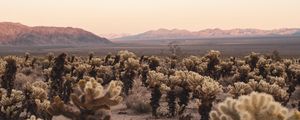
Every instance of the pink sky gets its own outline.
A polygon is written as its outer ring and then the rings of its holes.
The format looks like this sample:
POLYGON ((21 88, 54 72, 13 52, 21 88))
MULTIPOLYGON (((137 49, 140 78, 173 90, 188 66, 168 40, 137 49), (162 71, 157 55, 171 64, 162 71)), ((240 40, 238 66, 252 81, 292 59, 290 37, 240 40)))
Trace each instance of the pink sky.
POLYGON ((120 33, 138 33, 153 29, 164 28, 171 29, 175 28, 191 30, 194 31, 209 28, 220 28, 224 29, 239 28, 258 28, 263 29, 286 28, 300 28, 300 0, 0 0, 0 22, 8 21, 13 22, 19 22, 26 25, 34 26, 38 25, 51 26, 64 26, 79 27, 93 32, 97 34, 120 33))

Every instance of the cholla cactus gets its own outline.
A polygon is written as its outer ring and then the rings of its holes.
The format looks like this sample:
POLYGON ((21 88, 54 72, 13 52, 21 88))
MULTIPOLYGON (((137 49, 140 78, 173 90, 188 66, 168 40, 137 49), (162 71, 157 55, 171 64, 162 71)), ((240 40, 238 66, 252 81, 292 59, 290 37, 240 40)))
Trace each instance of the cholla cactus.
POLYGON ((247 65, 248 63, 251 69, 251 70, 255 70, 253 69, 257 66, 256 65, 260 58, 259 53, 251 52, 251 54, 245 57, 247 65))
POLYGON ((182 61, 182 63, 188 71, 192 71, 197 72, 198 71, 197 68, 198 64, 199 65, 201 61, 200 58, 199 58, 195 56, 191 56, 187 58, 184 58, 182 61))
POLYGON ((237 82, 233 84, 235 85, 231 86, 231 85, 228 87, 229 91, 228 93, 232 94, 234 97, 235 98, 239 97, 238 96, 250 94, 253 90, 253 89, 249 84, 242 82, 237 82))
POLYGON ((43 120, 39 118, 38 119, 35 115, 31 115, 30 118, 26 119, 27 120, 43 120))
POLYGON ((237 74, 235 79, 239 79, 237 80, 243 82, 248 82, 249 77, 248 74, 251 70, 252 69, 248 66, 250 65, 243 65, 239 67, 238 72, 240 73, 237 74))
POLYGON ((236 107, 238 111, 242 111, 241 112, 240 114, 241 118, 251 120, 262 120, 260 119, 269 120, 279 120, 283 118, 284 118, 285 114, 287 114, 287 109, 280 105, 280 103, 275 102, 272 96, 262 93, 259 94, 254 92, 248 96, 242 96, 240 97, 236 107))
MULTIPOLYGON (((199 113, 201 114, 201 118, 205 120, 208 119, 208 115, 210 110, 212 106, 213 101, 216 99, 216 95, 222 92, 222 86, 217 82, 211 78, 209 77, 202 76, 197 73, 189 71, 176 71, 174 75, 172 76, 170 76, 170 84, 175 85, 181 86, 182 87, 187 89, 185 90, 189 90, 193 92, 194 96, 195 97, 200 99, 202 104, 199 107, 199 113)), ((185 96, 186 97, 188 98, 188 91, 185 96)), ((187 103, 183 104, 186 105, 187 105, 187 103)))
POLYGON ((111 66, 102 66, 102 65, 96 69, 98 74, 98 77, 103 79, 102 85, 106 85, 107 84, 112 80, 114 79, 114 73, 111 66))
POLYGON ((133 71, 139 69, 140 63, 139 65, 139 60, 132 58, 128 58, 127 62, 126 60, 125 63, 125 70, 129 70, 133 71))
POLYGON ((95 78, 96 78, 97 74, 96 66, 97 67, 98 67, 102 64, 102 60, 99 58, 95 58, 91 60, 93 61, 90 63, 92 67, 90 71, 89 70, 89 75, 95 78))
POLYGON ((201 100, 201 105, 200 105, 198 110, 200 115, 201 115, 201 119, 206 120, 208 120, 209 114, 209 113, 211 110, 212 104, 213 102, 216 98, 217 94, 221 93, 222 91, 222 87, 219 83, 214 80, 210 78, 205 78, 202 83, 195 88, 194 91, 195 96, 201 100))
POLYGON ((264 80, 261 80, 258 82, 253 79, 250 79, 248 83, 239 82, 235 83, 234 82, 234 86, 229 86, 228 89, 229 89, 229 93, 233 95, 235 98, 241 95, 246 95, 252 92, 253 91, 255 91, 267 93, 273 95, 275 99, 276 100, 284 103, 285 102, 288 100, 288 93, 282 88, 276 84, 272 84, 268 83, 264 80))
POLYGON ((206 75, 207 75, 214 78, 219 78, 219 75, 217 71, 216 64, 217 66, 220 62, 220 58, 219 58, 221 54, 219 51, 211 50, 210 50, 208 54, 207 53, 205 57, 208 59, 207 67, 207 71, 206 75))
POLYGON ((125 71, 121 73, 121 79, 124 84, 124 91, 127 96, 129 94, 129 90, 131 90, 133 85, 134 80, 137 75, 137 70, 138 70, 140 65, 139 64, 139 60, 137 60, 133 58, 127 58, 129 59, 125 61, 125 71))
POLYGON ((90 52, 89 55, 89 56, 88 62, 91 63, 89 62, 93 59, 94 55, 94 52, 90 52))
POLYGON ((65 103, 68 103, 70 100, 70 96, 73 91, 74 84, 75 82, 75 78, 73 77, 69 74, 68 74, 63 78, 64 82, 64 86, 62 94, 63 97, 62 98, 65 103))
POLYGON ((31 84, 27 83, 25 87, 24 93, 25 99, 23 105, 26 110, 27 110, 27 114, 35 115, 36 116, 45 119, 49 119, 50 117, 48 113, 46 112, 45 112, 50 105, 50 101, 48 99, 48 90, 49 86, 45 83, 41 81, 37 81, 31 84))
POLYGON ((50 89, 51 87, 50 94, 50 98, 52 98, 57 95, 60 95, 58 96, 62 97, 63 89, 63 81, 64 83, 63 78, 64 71, 65 67, 64 69, 65 60, 67 55, 64 53, 61 54, 57 57, 55 59, 54 65, 51 71, 51 76, 50 74, 51 82, 50 89))
POLYGON ((136 55, 133 53, 126 50, 122 50, 124 51, 119 51, 118 54, 120 56, 120 60, 123 61, 128 60, 130 58, 136 58, 136 55))
POLYGON ((53 62, 52 61, 54 57, 54 55, 51 51, 49 54, 48 52, 47 58, 49 62, 53 62))
POLYGON ((294 110, 289 113, 291 114, 287 114, 289 115, 284 119, 287 120, 299 120, 300 118, 300 112, 296 110, 294 110))
POLYGON ((4 60, 0 58, 0 75, 2 75, 4 73, 5 69, 5 61, 4 60))
POLYGON ((4 75, 1 76, 2 81, 1 82, 1 87, 2 87, 7 90, 7 94, 9 97, 11 93, 13 88, 14 88, 14 82, 17 70, 17 68, 16 61, 14 57, 8 56, 10 57, 5 58, 6 63, 5 68, 4 75))
POLYGON ((175 86, 181 88, 178 94, 179 100, 178 104, 179 104, 180 107, 179 114, 183 114, 184 111, 186 106, 188 105, 189 101, 189 97, 190 97, 189 93, 194 89, 196 89, 197 85, 201 84, 205 78, 200 75, 197 73, 190 71, 175 71, 174 75, 171 75, 169 79, 170 79, 169 82, 170 86, 175 86))
POLYGON ((71 95, 71 98, 73 103, 79 110, 80 111, 75 111, 68 106, 64 105, 60 98, 55 96, 54 101, 48 109, 49 113, 53 115, 57 115, 61 114, 67 117, 75 120, 96 119, 102 119, 106 120, 110 119, 110 115, 105 113, 106 114, 99 114, 99 112, 104 112, 102 111, 110 112, 110 106, 113 106, 118 104, 122 101, 122 97, 120 95, 122 87, 121 86, 122 84, 118 81, 111 81, 109 85, 105 91, 103 87, 103 86, 94 79, 92 78, 91 78, 87 80, 80 80, 79 82, 75 93, 71 95))
POLYGON ((288 115, 288 110, 279 103, 274 100, 272 96, 267 94, 263 93, 252 92, 250 95, 244 96, 240 96, 237 100, 229 98, 227 99, 223 102, 218 104, 217 109, 211 112, 210 115, 211 120, 292 120, 295 118, 299 117, 298 113, 296 111, 293 115, 288 115))
POLYGON ((94 58, 95 59, 92 59, 90 64, 92 65, 90 66, 100 66, 102 63, 102 59, 98 58, 94 58))
POLYGON ((147 65, 142 65, 141 78, 141 80, 144 86, 147 87, 148 85, 146 81, 147 81, 147 78, 149 70, 149 66, 147 65))
POLYGON ((28 58, 29 60, 30 54, 31 53, 26 52, 24 57, 25 57, 24 63, 25 62, 27 62, 28 58))
POLYGON ((267 76, 267 78, 269 82, 270 83, 272 84, 276 84, 282 88, 286 86, 286 79, 282 77, 278 77, 274 76, 276 77, 272 76, 267 76))
POLYGON ((148 74, 148 76, 147 83, 148 83, 150 88, 152 88, 151 95, 151 99, 149 100, 151 100, 150 104, 152 108, 152 115, 156 117, 157 117, 157 109, 160 105, 159 102, 162 95, 161 91, 160 90, 162 84, 166 83, 167 79, 168 80, 167 76, 161 73, 158 73, 154 71, 150 71, 148 74))
POLYGON ((225 101, 218 104, 216 110, 212 110, 210 113, 210 119, 213 120, 241 120, 241 118, 239 114, 239 112, 236 107, 236 106, 238 102, 237 100, 231 98, 227 98, 225 101))
POLYGON ((286 102, 284 101, 288 100, 288 92, 287 94, 286 90, 283 89, 276 84, 270 84, 262 80, 261 81, 257 83, 255 87, 254 86, 255 91, 263 92, 273 95, 273 96, 275 99, 276 100, 282 102, 286 102))
POLYGON ((262 57, 260 57, 256 65, 256 67, 257 67, 259 71, 259 75, 263 76, 265 79, 269 73, 269 68, 270 64, 269 66, 270 61, 262 57))
POLYGON ((269 67, 270 71, 270 74, 274 76, 281 77, 286 77, 286 72, 285 74, 286 69, 285 71, 285 65, 283 63, 277 62, 275 63, 270 64, 270 69, 269 67))
POLYGON ((21 117, 20 115, 23 111, 23 107, 22 103, 25 98, 25 97, 22 92, 23 91, 17 91, 19 90, 12 89, 10 95, 8 95, 8 91, 4 89, 0 89, 1 96, 0 99, 0 118, 2 120, 13 120, 20 119, 21 117))
POLYGON ((149 66, 150 70, 156 70, 156 69, 160 64, 160 59, 158 57, 152 56, 148 58, 149 66))
POLYGON ((85 73, 90 70, 91 66, 92 65, 86 64, 79 64, 79 65, 75 67, 75 73, 77 77, 76 82, 77 82, 81 79, 83 79, 85 73))
POLYGON ((170 76, 170 84, 176 85, 184 87, 187 87, 187 89, 195 89, 197 86, 198 85, 202 83, 204 79, 209 78, 209 77, 202 76, 195 72, 189 71, 175 71, 174 75, 170 76))
POLYGON ((233 74, 234 72, 234 62, 230 61, 226 62, 222 61, 220 64, 220 66, 221 70, 220 70, 222 77, 227 77, 233 74))
POLYGON ((291 65, 290 65, 286 71, 288 78, 289 83, 288 84, 289 87, 288 92, 291 95, 296 89, 297 84, 299 87, 300 83, 300 65, 298 64, 293 64, 291 65))
POLYGON ((280 55, 279 57, 279 52, 276 50, 275 49, 272 53, 272 56, 271 56, 273 60, 278 61, 282 60, 281 59, 280 55))
POLYGON ((105 60, 104 61, 105 65, 110 65, 110 60, 112 56, 110 52, 109 54, 108 54, 105 56, 105 60))
POLYGON ((155 71, 149 71, 148 76, 147 83, 148 83, 150 87, 160 86, 162 84, 167 82, 168 78, 167 76, 161 73, 159 73, 155 71))

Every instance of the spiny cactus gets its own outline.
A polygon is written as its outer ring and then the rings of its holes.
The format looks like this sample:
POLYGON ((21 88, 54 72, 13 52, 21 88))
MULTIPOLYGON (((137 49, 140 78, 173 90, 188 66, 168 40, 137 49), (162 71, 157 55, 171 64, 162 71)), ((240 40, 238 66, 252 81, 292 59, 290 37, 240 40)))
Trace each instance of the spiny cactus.
POLYGON ((220 63, 220 66, 221 70, 220 70, 222 77, 226 77, 231 76, 234 72, 233 73, 234 69, 234 62, 230 61, 227 62, 223 61, 220 63))
POLYGON ((85 73, 87 73, 87 70, 88 72, 91 67, 89 64, 81 64, 75 67, 75 72, 74 72, 77 77, 76 82, 76 83, 81 79, 83 79, 85 73))
POLYGON ((152 108, 152 115, 156 117, 157 117, 157 109, 160 105, 159 102, 162 95, 161 91, 160 90, 161 85, 167 81, 167 76, 163 75, 165 74, 154 72, 156 71, 151 71, 148 73, 148 77, 147 82, 148 83, 150 88, 151 88, 151 97, 150 101, 151 100, 150 104, 152 108))
POLYGON ((273 60, 278 61, 282 60, 281 59, 281 58, 278 51, 276 50, 275 49, 272 53, 272 56, 271 56, 273 60))
POLYGON ((199 65, 201 61, 200 58, 199 58, 195 56, 189 56, 191 57, 184 58, 182 61, 182 63, 188 71, 192 71, 197 72, 198 71, 197 68, 198 64, 199 65))
POLYGON ((181 89, 178 95, 179 99, 178 105, 180 106, 179 115, 182 115, 184 113, 185 109, 188 105, 190 97, 190 93, 189 95, 190 90, 185 87, 180 87, 181 89))
POLYGON ((270 64, 269 66, 270 61, 262 57, 260 57, 256 65, 256 67, 257 67, 259 71, 259 75, 263 76, 263 78, 266 78, 269 73, 269 68, 270 64))
POLYGON ((21 115, 20 117, 21 112, 23 112, 23 107, 22 103, 25 98, 25 97, 22 92, 23 91, 17 91, 19 90, 12 89, 9 94, 11 95, 8 95, 8 91, 4 89, 0 89, 1 96, 0 97, 0 119, 3 120, 14 120, 21 119, 21 115))
POLYGON ((248 74, 251 70, 252 69, 248 66, 250 65, 243 65, 239 67, 238 71, 239 73, 235 74, 237 75, 233 77, 236 77, 234 78, 238 80, 236 81, 247 82, 248 82, 249 78, 248 74))
POLYGON ((142 66, 141 76, 141 80, 144 86, 147 87, 148 85, 146 81, 147 81, 147 78, 149 70, 149 66, 147 65, 143 65, 145 66, 142 66))
POLYGON ((219 75, 217 71, 215 70, 217 70, 216 65, 218 65, 220 62, 220 57, 221 53, 219 51, 211 50, 210 50, 208 54, 206 54, 205 58, 209 59, 208 60, 207 66, 207 70, 206 75, 207 75, 216 79, 219 78, 219 75))
POLYGON ((90 63, 94 56, 94 52, 90 52, 89 55, 88 63, 89 62, 90 63))
POLYGON ((121 88, 121 83, 117 81, 111 81, 109 85, 106 90, 104 90, 102 85, 92 78, 91 78, 87 80, 80 80, 78 84, 77 83, 77 88, 75 92, 71 95, 71 99, 73 103, 78 109, 80 111, 75 111, 69 106, 65 105, 61 99, 58 96, 54 98, 54 101, 48 109, 49 113, 53 115, 59 115, 61 114, 69 118, 76 120, 100 119, 102 119, 106 120, 110 119, 110 114, 108 113, 102 114, 98 114, 105 111, 110 113, 110 106, 113 106, 118 104, 122 101, 122 97, 118 95, 120 95, 122 87, 121 88), (108 92, 103 92, 106 91, 108 92))
POLYGON ((213 120, 241 120, 241 115, 240 117, 239 112, 236 107, 238 101, 234 99, 230 98, 227 98, 226 100, 218 104, 216 110, 212 110, 210 113, 210 119, 213 120))
POLYGON ((219 83, 214 80, 210 78, 205 78, 207 79, 204 79, 203 83, 199 84, 193 91, 194 91, 194 95, 201 100, 201 104, 198 109, 199 114, 201 115, 201 119, 204 120, 208 120, 209 116, 209 111, 210 113, 212 106, 212 104, 215 100, 218 93, 222 92, 222 87, 219 83))
POLYGON ((159 85, 155 85, 152 89, 151 93, 151 97, 150 102, 151 100, 150 104, 152 108, 152 115, 156 117, 157 117, 157 109, 160 105, 159 102, 162 95, 162 94, 159 88, 161 87, 159 85))
POLYGON ((250 79, 248 83, 240 82, 235 82, 233 86, 229 86, 228 89, 229 89, 229 93, 233 95, 236 98, 241 95, 245 95, 249 94, 253 91, 262 92, 270 94, 274 97, 276 101, 281 101, 279 102, 285 103, 288 99, 288 93, 282 88, 276 84, 271 84, 265 81, 266 80, 261 80, 258 82, 253 79, 250 79))
POLYGON ((62 94, 62 98, 65 103, 68 103, 70 100, 70 96, 73 91, 74 84, 75 82, 75 78, 71 77, 71 75, 69 74, 65 76, 64 79, 64 86, 62 94))
POLYGON ((11 93, 13 88, 14 88, 14 82, 17 70, 16 60, 12 57, 8 57, 4 60, 6 61, 5 69, 4 73, 1 78, 2 79, 1 83, 1 87, 2 87, 7 90, 7 93, 8 97, 9 97, 11 93))
POLYGON ((96 76, 103 79, 102 85, 105 85, 109 83, 110 81, 115 79, 114 76, 115 72, 114 74, 113 69, 111 66, 103 66, 101 65, 100 67, 96 68, 98 75, 96 76))
POLYGON ((132 88, 134 80, 137 75, 137 69, 138 69, 140 65, 139 66, 139 61, 135 59, 131 58, 127 58, 129 59, 125 61, 125 72, 124 70, 121 74, 121 79, 124 84, 124 91, 127 96, 132 88))
POLYGON ((288 109, 284 107, 279 103, 274 100, 272 96, 267 94, 263 93, 252 92, 250 95, 246 95, 240 96, 237 100, 229 98, 228 98, 223 102, 218 104, 216 110, 213 110, 210 114, 210 119, 213 120, 292 120, 298 117, 299 119, 298 111, 291 115, 288 115, 288 109))
POLYGON ((269 71, 270 69, 270 74, 273 76, 281 77, 285 77, 286 75, 285 70, 286 72, 285 68, 285 65, 283 63, 278 62, 270 64, 269 71))
POLYGON ((50 76, 51 80, 51 86, 50 84, 51 89, 50 92, 50 96, 48 97, 52 98, 53 98, 53 97, 58 95, 58 96, 62 97, 63 89, 63 81, 64 83, 63 78, 64 71, 65 67, 64 69, 65 60, 67 55, 64 53, 61 54, 55 58, 54 66, 52 68, 50 76))
POLYGON ((174 87, 170 89, 173 89, 167 92, 167 99, 169 110, 168 108, 170 115, 170 116, 174 117, 175 116, 176 108, 176 100, 175 102, 176 98, 176 94, 174 90, 174 87))
POLYGON ((45 112, 48 107, 49 107, 50 103, 50 102, 48 99, 48 90, 49 86, 45 83, 41 81, 37 81, 31 84, 27 83, 25 87, 24 94, 25 98, 23 104, 23 105, 27 111, 27 114, 33 115, 44 119, 49 119, 52 117, 46 112, 45 112))
POLYGON ((120 61, 125 61, 129 59, 130 58, 136 58, 137 56, 132 52, 126 51, 128 50, 122 50, 124 51, 119 51, 117 55, 121 57, 120 58, 119 57, 120 61))
POLYGON ((30 54, 31 53, 26 52, 24 58, 25 56, 25 60, 23 61, 27 62, 28 58, 29 60, 30 54))
POLYGON ((239 96, 244 95, 250 94, 253 90, 253 89, 249 84, 242 82, 235 82, 233 86, 229 85, 231 86, 228 86, 229 92, 227 92, 234 96, 234 98, 238 98, 239 96))
POLYGON ((248 56, 246 56, 246 63, 249 64, 249 65, 251 69, 252 72, 256 66, 257 62, 258 62, 260 57, 259 54, 260 53, 250 52, 252 53, 248 56))
POLYGON ((54 53, 51 52, 47 54, 47 60, 51 63, 54 57, 54 53))
POLYGON ((159 66, 160 62, 159 64, 160 59, 158 57, 150 56, 152 57, 148 58, 149 66, 150 70, 157 70, 155 69, 159 66))

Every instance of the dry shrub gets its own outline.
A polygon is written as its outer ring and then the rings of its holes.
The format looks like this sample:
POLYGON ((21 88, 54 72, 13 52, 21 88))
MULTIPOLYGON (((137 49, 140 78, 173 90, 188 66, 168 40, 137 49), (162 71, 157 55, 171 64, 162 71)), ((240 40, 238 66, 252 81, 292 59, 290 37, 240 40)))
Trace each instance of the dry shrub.
POLYGON ((20 72, 26 75, 27 76, 31 75, 33 72, 32 68, 26 67, 27 68, 23 68, 20 72))
POLYGON ((25 87, 26 83, 34 83, 36 81, 41 81, 42 79, 37 77, 34 75, 30 75, 28 76, 22 73, 17 73, 16 76, 16 78, 14 82, 14 85, 16 89, 21 89, 25 87))
POLYGON ((143 113, 147 113, 151 112, 150 99, 150 95, 151 95, 150 91, 146 90, 148 89, 146 88, 141 85, 143 83, 139 80, 135 80, 133 88, 131 91, 130 95, 128 95, 125 101, 126 101, 126 104, 127 108, 132 110, 136 113, 140 113, 139 114, 143 113))

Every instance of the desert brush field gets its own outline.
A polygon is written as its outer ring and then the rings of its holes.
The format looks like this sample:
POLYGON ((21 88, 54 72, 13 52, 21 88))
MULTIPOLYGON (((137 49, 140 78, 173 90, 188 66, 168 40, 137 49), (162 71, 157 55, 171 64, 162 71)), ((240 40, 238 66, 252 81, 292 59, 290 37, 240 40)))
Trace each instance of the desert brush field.
POLYGON ((124 50, 113 54, 109 54, 102 56, 97 56, 91 52, 86 56, 82 56, 63 53, 57 54, 49 53, 42 56, 34 56, 27 52, 25 55, 11 56, 2 56, 0 59, 1 90, 0 91, 0 120, 38 120, 42 119, 49 120, 71 119, 76 120, 105 120, 164 119, 194 120, 198 119, 205 120, 300 120, 300 91, 299 87, 300 81, 300 60, 297 58, 281 58, 276 50, 271 56, 253 52, 246 56, 234 57, 222 57, 221 52, 213 50, 208 51, 205 55, 197 56, 180 57, 175 54, 167 56, 139 56, 132 52, 124 50))

